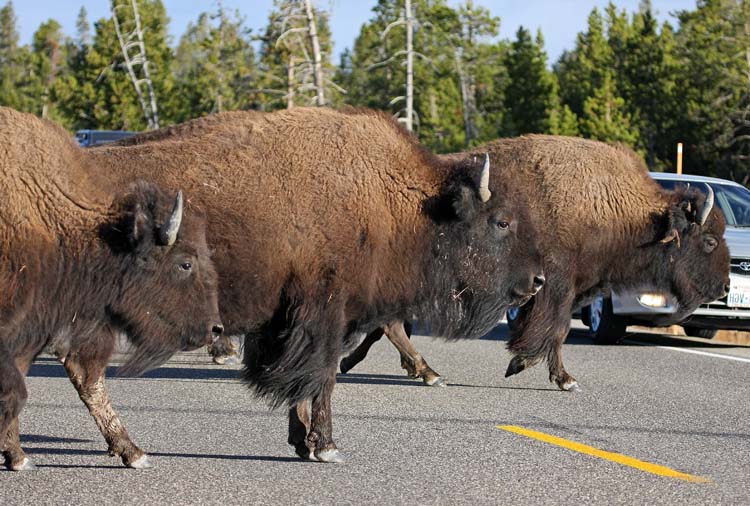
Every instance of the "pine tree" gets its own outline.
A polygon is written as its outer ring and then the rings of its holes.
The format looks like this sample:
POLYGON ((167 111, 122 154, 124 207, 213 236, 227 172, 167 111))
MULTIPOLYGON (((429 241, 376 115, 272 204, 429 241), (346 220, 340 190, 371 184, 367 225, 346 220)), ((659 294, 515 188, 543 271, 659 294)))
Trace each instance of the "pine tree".
POLYGON ((594 8, 589 15, 587 32, 578 34, 575 47, 572 51, 565 51, 555 66, 555 72, 557 76, 560 88, 560 96, 563 103, 568 105, 573 112, 580 117, 583 113, 583 105, 586 99, 594 94, 594 90, 601 89, 607 74, 611 72, 613 55, 610 47, 605 37, 603 19, 598 9, 594 8))
MULTIPOLYGON (((465 121, 460 80, 456 66, 455 47, 462 25, 458 11, 452 8, 443 0, 412 0, 413 15, 416 19, 413 43, 416 54, 413 73, 415 133, 425 145, 436 151, 457 151, 465 146, 465 121)), ((347 90, 346 100, 349 104, 387 110, 397 115, 403 115, 403 101, 393 99, 405 95, 406 77, 402 61, 406 44, 404 26, 393 27, 385 37, 380 37, 388 25, 399 20, 404 5, 403 0, 379 0, 373 11, 373 18, 363 26, 351 52, 344 55, 341 73, 343 85, 347 90)), ((495 69, 485 69, 482 82, 476 81, 476 105, 479 117, 486 104, 486 96, 495 89, 488 76, 493 76, 495 69)), ((481 54, 485 47, 475 49, 480 57, 485 58, 490 55, 481 54)), ((485 122, 477 121, 478 128, 485 129, 485 122)), ((478 134, 477 143, 483 138, 478 134)))
POLYGON ((61 30, 61 26, 57 21, 50 20, 42 23, 33 36, 31 52, 26 80, 22 85, 21 92, 26 98, 27 110, 44 118, 58 119, 52 96, 52 90, 59 75, 65 74, 66 58, 66 46, 61 30))
POLYGON ((581 130, 586 137, 606 142, 618 142, 632 147, 636 146, 639 138, 637 128, 633 126, 633 121, 626 110, 624 100, 616 95, 613 79, 610 73, 606 73, 600 88, 594 91, 593 95, 584 101, 584 113, 581 119, 581 130))
POLYGON ((19 37, 16 28, 16 20, 12 2, 8 1, 0 10, 0 104, 18 109, 23 109, 23 101, 17 89, 23 70, 24 55, 22 50, 18 45, 19 37))
POLYGON ((680 133, 685 141, 685 171, 703 172, 707 170, 712 174, 743 180, 750 178, 748 166, 750 153, 750 0, 701 0, 694 11, 679 11, 680 29, 676 36, 679 68, 677 90, 677 102, 683 105, 685 112, 680 119, 680 133))
MULTIPOLYGON (((316 102, 317 92, 315 82, 314 50, 307 32, 309 26, 304 3, 299 0, 274 0, 274 8, 269 17, 269 21, 261 38, 258 62, 258 78, 253 99, 261 109, 267 110, 300 105, 311 105, 316 102)), ((328 103, 337 104, 344 89, 337 84, 336 70, 330 60, 332 52, 332 41, 327 13, 313 9, 317 37, 320 49, 323 78, 326 88, 323 93, 328 103)))
POLYGON ((639 13, 634 16, 633 28, 626 42, 625 50, 627 57, 622 59, 618 81, 618 89, 626 104, 630 115, 638 118, 639 144, 644 150, 648 166, 657 169, 662 169, 672 165, 672 155, 677 141, 673 116, 677 108, 674 98, 676 74, 677 70, 674 63, 671 26, 667 25, 663 26, 660 35, 649 2, 644 2, 639 13))
POLYGON ((530 32, 521 26, 517 31, 516 39, 511 45, 506 62, 509 84, 505 91, 506 122, 502 134, 515 136, 526 133, 548 133, 552 126, 550 117, 556 114, 554 111, 559 104, 554 76, 546 69, 546 54, 543 49, 543 39, 540 32, 537 33, 536 41, 532 40, 530 32))
POLYGON ((244 26, 244 22, 237 11, 231 16, 220 6, 215 14, 202 13, 195 24, 190 24, 181 39, 175 54, 174 69, 180 103, 175 120, 182 121, 198 116, 220 111, 242 109, 250 107, 249 86, 255 80, 254 71, 254 53, 249 40, 249 31, 244 26))

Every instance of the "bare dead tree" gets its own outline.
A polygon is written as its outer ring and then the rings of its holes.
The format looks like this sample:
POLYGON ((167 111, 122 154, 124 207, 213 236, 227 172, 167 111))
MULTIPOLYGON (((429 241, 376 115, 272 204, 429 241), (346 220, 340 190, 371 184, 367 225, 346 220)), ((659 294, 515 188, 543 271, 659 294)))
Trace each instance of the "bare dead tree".
POLYGON ((127 71, 135 90, 149 129, 151 130, 159 128, 158 112, 156 99, 149 71, 149 63, 146 57, 146 52, 136 0, 130 0, 130 4, 118 4, 116 0, 112 2, 112 17, 124 60, 123 65, 127 71), (125 23, 120 23, 118 16, 118 10, 127 15, 125 23), (144 84, 148 94, 148 102, 142 90, 144 84))
POLYGON ((316 21, 310 0, 304 0, 304 4, 308 27, 308 35, 313 52, 313 56, 314 80, 315 84, 317 105, 325 105, 324 86, 321 59, 321 52, 317 32, 316 21))
POLYGON ((414 50, 414 42, 413 37, 417 21, 412 11, 411 0, 404 0, 404 9, 398 19, 386 26, 381 35, 382 42, 392 28, 404 25, 406 32, 406 48, 395 52, 391 57, 369 66, 368 70, 387 65, 401 57, 406 57, 402 62, 406 68, 406 75, 405 94, 394 98, 389 105, 394 105, 404 100, 406 106, 396 113, 398 120, 404 124, 407 130, 414 131, 414 122, 419 123, 419 118, 413 108, 414 86, 413 82, 414 74, 414 58, 418 57, 429 62, 426 56, 414 50), (405 116, 400 116, 403 112, 405 116))
POLYGON ((278 27, 275 41, 265 40, 265 44, 272 44, 277 50, 284 49, 286 53, 287 63, 284 77, 273 75, 270 71, 264 74, 267 79, 272 82, 271 86, 252 90, 258 93, 276 95, 280 99, 285 100, 287 108, 294 107, 296 97, 312 94, 310 103, 317 106, 328 105, 332 92, 345 93, 347 92, 333 81, 331 73, 323 64, 326 57, 320 43, 316 12, 313 8, 311 0, 285 0, 276 2, 279 14, 270 22, 278 27), (279 89, 274 88, 278 85, 279 89))

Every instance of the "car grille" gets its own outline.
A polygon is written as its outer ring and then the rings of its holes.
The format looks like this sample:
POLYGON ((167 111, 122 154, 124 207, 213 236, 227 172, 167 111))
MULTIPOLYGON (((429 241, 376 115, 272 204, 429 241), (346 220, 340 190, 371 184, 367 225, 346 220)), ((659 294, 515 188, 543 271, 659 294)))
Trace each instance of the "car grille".
POLYGON ((732 258, 730 264, 732 273, 735 274, 747 276, 750 276, 750 259, 744 258, 732 258))

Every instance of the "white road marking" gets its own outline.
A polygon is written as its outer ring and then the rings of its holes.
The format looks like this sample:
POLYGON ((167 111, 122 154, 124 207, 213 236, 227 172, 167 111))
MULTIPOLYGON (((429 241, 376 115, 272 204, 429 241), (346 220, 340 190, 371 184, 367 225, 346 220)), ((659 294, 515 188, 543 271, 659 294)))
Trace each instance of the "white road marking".
MULTIPOLYGON (((680 352, 700 355, 740 362, 750 363, 750 358, 746 358, 722 354, 708 352, 676 347, 658 345, 657 348, 680 352)), ((636 341, 627 340, 626 342, 642 345, 647 343, 636 341)))

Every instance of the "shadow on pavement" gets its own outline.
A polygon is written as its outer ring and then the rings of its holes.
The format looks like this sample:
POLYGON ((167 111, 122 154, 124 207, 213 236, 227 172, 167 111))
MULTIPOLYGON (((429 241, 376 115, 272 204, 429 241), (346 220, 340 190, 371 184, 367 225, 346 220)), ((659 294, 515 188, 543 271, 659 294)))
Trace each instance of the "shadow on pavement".
MULTIPOLYGON (((179 367, 163 366, 148 372, 138 377, 117 377, 118 367, 114 366, 109 366, 106 371, 106 378, 111 379, 180 379, 203 380, 239 380, 239 370, 218 366, 207 368, 179 367)), ((64 378, 68 377, 63 367, 55 361, 44 360, 42 363, 35 362, 31 367, 28 373, 28 377, 64 378)))
POLYGON ((336 375, 336 382, 340 384, 360 384, 383 385, 423 386, 422 381, 409 379, 402 376, 374 374, 350 373, 342 374, 340 373, 336 375))
MULTIPOLYGON (((150 456, 155 457, 178 458, 203 459, 252 461, 287 462, 308 462, 296 457, 267 456, 245 455, 207 454, 176 453, 170 452, 146 452, 150 456)), ((27 454, 66 455, 83 455, 100 456, 107 453, 104 451, 83 449, 61 448, 31 447, 33 448, 23 448, 27 454)), ((40 465, 39 467, 84 467, 125 468, 121 465, 117 466, 74 466, 40 465)))
POLYGON ((22 434, 20 437, 20 441, 23 443, 88 443, 94 440, 88 439, 64 438, 49 436, 29 434, 22 434))

